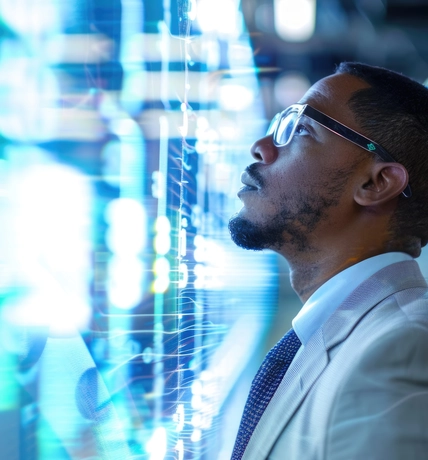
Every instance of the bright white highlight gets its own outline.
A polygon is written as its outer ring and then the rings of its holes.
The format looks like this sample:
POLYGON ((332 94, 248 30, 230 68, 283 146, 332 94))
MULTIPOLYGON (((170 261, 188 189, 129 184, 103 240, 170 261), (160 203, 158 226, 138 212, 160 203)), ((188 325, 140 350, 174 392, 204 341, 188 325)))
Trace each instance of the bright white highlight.
POLYGON ((234 84, 225 84, 220 87, 220 103, 221 107, 225 110, 235 111, 239 111, 243 110, 251 105, 254 101, 254 94, 253 90, 242 85, 234 84))
POLYGON ((58 6, 54 0, 45 0, 41 2, 30 0, 11 1, 9 0, 0 0, 0 11, 3 21, 19 34, 26 35, 40 35, 48 31, 52 32, 56 31, 60 22, 58 6))
POLYGON ((10 167, 8 181, 9 201, 7 210, 4 208, 1 249, 2 258, 8 260, 22 285, 27 288, 10 312, 15 322, 26 326, 47 324, 57 334, 66 334, 70 329, 87 327, 90 311, 87 285, 90 274, 90 227, 88 217, 90 213, 91 190, 86 179, 73 169, 52 163, 42 150, 26 148, 21 150, 10 147, 8 153, 10 167), (22 164, 23 159, 29 163, 27 167, 22 164), (39 159, 40 164, 30 164, 39 159))
POLYGON ((105 210, 105 220, 110 224, 106 237, 107 245, 113 254, 108 267, 108 280, 107 289, 109 300, 114 306, 126 310, 131 309, 138 305, 143 294, 144 277, 144 265, 139 256, 146 243, 146 214, 142 205, 136 200, 129 198, 121 198, 111 201, 105 210))
POLYGON ((107 242, 108 246, 114 253, 125 255, 136 254, 140 253, 146 242, 146 234, 145 230, 146 224, 146 215, 143 207, 137 200, 126 198, 121 198, 111 201, 106 209, 105 215, 106 221, 111 225, 107 235, 107 242))
POLYGON ((126 310, 134 308, 139 302, 143 296, 142 287, 142 281, 144 277, 144 266, 140 259, 131 256, 127 257, 113 256, 108 267, 109 281, 107 288, 109 298, 113 305, 119 308, 126 310))
POLYGON ((167 434, 165 428, 159 426, 154 432, 152 438, 146 443, 146 448, 150 455, 149 460, 164 460, 166 454, 167 448, 167 434))
POLYGON ((274 12, 275 28, 278 35, 283 39, 287 41, 300 42, 308 40, 313 34, 315 29, 316 9, 316 0, 274 0, 274 12))
POLYGON ((218 0, 214 1, 210 0, 199 0, 197 10, 196 17, 200 27, 203 32, 215 32, 226 35, 234 35, 239 34, 242 30, 242 22, 238 20, 241 19, 238 12, 235 0, 218 0))

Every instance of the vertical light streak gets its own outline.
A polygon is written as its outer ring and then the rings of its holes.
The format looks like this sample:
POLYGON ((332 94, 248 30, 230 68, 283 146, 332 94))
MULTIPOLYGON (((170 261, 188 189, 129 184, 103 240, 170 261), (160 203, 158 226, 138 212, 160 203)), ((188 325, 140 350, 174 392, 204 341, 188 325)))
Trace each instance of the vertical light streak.
MULTIPOLYGON (((164 304, 164 292, 157 292, 155 289, 154 298, 154 328, 153 332, 154 338, 154 362, 153 366, 154 376, 154 391, 155 395, 154 420, 155 425, 161 423, 163 405, 162 396, 164 393, 164 376, 163 372, 164 368, 163 362, 164 350, 164 328, 163 324, 164 304)), ((168 144, 169 128, 167 116, 162 116, 159 118, 160 132, 159 163, 159 184, 160 196, 158 197, 157 220, 167 219, 166 213, 167 211, 167 187, 168 165, 168 144)), ((156 254, 156 261, 164 255, 156 254)))
MULTIPOLYGON (((110 208, 116 209, 116 213, 110 220, 110 227, 108 231, 113 237, 109 248, 112 253, 107 267, 109 275, 107 289, 109 295, 108 342, 108 355, 114 372, 104 374, 109 377, 110 389, 121 388, 130 383, 130 365, 126 362, 119 366, 123 360, 123 353, 130 341, 129 334, 132 330, 132 309, 140 303, 143 296, 143 290, 146 284, 143 256, 146 240, 146 215, 143 203, 145 184, 145 166, 146 160, 144 140, 140 127, 125 110, 132 112, 134 108, 134 101, 129 101, 129 95, 125 88, 134 75, 139 72, 140 64, 131 53, 133 39, 141 32, 143 12, 141 0, 121 0, 121 46, 118 57, 124 73, 124 88, 120 100, 123 106, 115 106, 109 121, 110 131, 118 137, 119 159, 119 198, 110 203, 110 208), (123 314, 116 315, 118 308, 126 310, 123 314)), ((116 397, 116 405, 121 414, 128 429, 132 429, 129 417, 130 403, 126 392, 120 391, 116 397)))

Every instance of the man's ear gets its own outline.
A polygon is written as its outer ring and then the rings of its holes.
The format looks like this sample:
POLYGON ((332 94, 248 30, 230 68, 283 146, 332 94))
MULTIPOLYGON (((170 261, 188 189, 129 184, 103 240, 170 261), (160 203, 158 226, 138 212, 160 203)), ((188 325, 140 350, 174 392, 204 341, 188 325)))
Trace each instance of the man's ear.
POLYGON ((373 164, 369 174, 369 179, 356 189, 354 198, 357 203, 362 206, 376 206, 387 202, 395 198, 400 195, 407 185, 409 180, 408 173, 405 167, 398 163, 390 163, 378 162, 373 164))

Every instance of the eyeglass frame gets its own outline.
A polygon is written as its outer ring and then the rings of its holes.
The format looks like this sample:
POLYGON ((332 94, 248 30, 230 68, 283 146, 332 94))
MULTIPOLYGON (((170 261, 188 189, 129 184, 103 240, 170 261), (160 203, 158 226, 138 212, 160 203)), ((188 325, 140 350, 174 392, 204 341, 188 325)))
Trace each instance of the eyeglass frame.
MULTIPOLYGON (((385 149, 375 142, 316 109, 307 104, 294 104, 276 115, 272 120, 268 128, 266 135, 272 135, 275 147, 283 147, 291 142, 300 119, 304 115, 313 120, 330 131, 351 142, 369 152, 378 155, 384 162, 397 162, 385 149), (282 120, 285 115, 292 111, 296 111, 297 115, 292 130, 286 143, 282 144, 277 142, 275 138, 282 120)), ((402 193, 407 199, 412 196, 411 188, 408 182, 402 193)))

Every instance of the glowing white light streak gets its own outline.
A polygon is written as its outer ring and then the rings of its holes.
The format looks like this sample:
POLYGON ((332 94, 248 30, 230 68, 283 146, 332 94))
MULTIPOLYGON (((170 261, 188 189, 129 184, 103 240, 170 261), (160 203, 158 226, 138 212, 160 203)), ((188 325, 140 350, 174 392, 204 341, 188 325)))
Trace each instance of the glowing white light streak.
POLYGON ((179 256, 182 257, 186 256, 187 250, 187 233, 185 229, 183 228, 180 229, 179 238, 179 256))
POLYGON ((176 445, 176 450, 178 454, 178 460, 183 460, 184 458, 184 443, 182 439, 179 439, 176 445))
POLYGON ((274 0, 274 14, 275 28, 278 35, 285 40, 299 42, 308 40, 313 34, 315 29, 316 9, 316 0, 274 0))
POLYGON ((176 419, 177 423, 176 430, 177 432, 181 432, 184 428, 185 420, 185 414, 184 405, 182 404, 178 404, 175 416, 176 414, 176 419))

